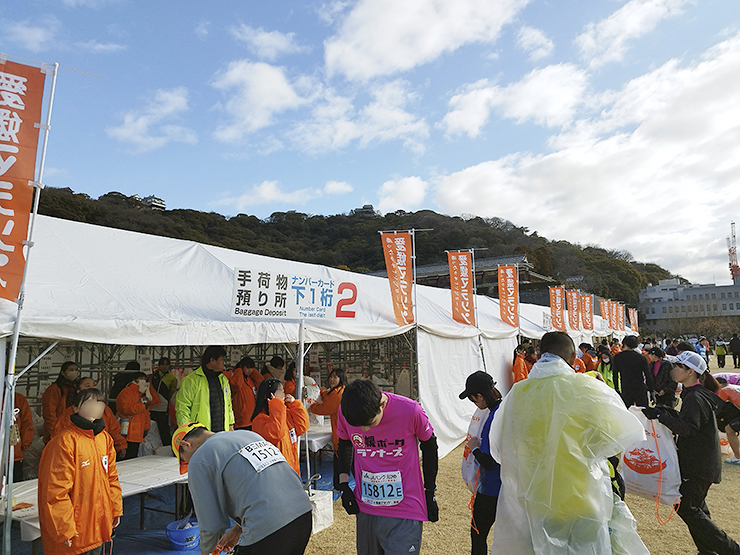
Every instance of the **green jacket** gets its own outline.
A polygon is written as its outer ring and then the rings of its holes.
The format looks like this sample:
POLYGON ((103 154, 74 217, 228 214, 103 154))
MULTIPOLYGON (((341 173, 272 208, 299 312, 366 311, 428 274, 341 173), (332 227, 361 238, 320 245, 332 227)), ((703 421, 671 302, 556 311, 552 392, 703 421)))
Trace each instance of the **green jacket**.
MULTIPOLYGON (((177 424, 179 426, 191 422, 198 422, 211 429, 209 390, 208 381, 201 366, 193 372, 183 378, 180 389, 177 395, 175 404, 177 424)), ((228 431, 235 421, 233 412, 230 385, 226 376, 222 372, 218 377, 224 393, 224 412, 225 418, 224 429, 228 431)))

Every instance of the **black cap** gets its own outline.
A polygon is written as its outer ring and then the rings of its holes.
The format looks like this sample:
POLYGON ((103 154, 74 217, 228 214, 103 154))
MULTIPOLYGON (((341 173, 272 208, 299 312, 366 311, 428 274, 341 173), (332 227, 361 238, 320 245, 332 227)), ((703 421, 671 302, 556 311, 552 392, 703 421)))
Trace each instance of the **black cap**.
POLYGON ((477 371, 466 378, 466 385, 465 390, 459 396, 460 399, 465 399, 475 394, 480 394, 486 391, 490 391, 496 384, 493 379, 492 376, 482 371, 477 371))
POLYGON ((646 352, 659 358, 663 358, 665 355, 665 353, 661 348, 657 347, 653 347, 646 352))

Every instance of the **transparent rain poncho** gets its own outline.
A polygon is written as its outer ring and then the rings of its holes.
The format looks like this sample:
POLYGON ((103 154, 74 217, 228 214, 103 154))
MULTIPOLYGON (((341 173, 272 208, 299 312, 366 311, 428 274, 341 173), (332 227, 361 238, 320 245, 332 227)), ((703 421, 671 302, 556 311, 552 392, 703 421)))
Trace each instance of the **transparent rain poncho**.
POLYGON ((501 464, 502 487, 499 499, 491 554, 496 555, 603 555, 612 553, 609 523, 612 517, 614 503, 606 458, 617 454, 629 445, 644 438, 644 430, 638 419, 627 410, 618 394, 603 383, 588 375, 578 374, 560 357, 546 353, 530 372, 529 378, 514 385, 494 417, 490 435, 492 456, 501 464))

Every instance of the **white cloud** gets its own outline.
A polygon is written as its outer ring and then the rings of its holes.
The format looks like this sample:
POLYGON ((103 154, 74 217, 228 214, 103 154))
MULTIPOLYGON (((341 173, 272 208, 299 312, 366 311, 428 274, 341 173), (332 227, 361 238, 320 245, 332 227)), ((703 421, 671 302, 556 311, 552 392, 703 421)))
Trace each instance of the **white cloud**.
POLYGON ((520 48, 529 54, 530 61, 537 61, 550 55, 554 49, 554 42, 546 36, 542 30, 526 26, 522 26, 517 35, 517 43, 520 48))
POLYGON ((195 35, 201 39, 205 39, 209 35, 211 23, 208 21, 202 21, 195 27, 194 31, 195 35))
POLYGON ((334 1, 322 3, 316 10, 319 19, 325 23, 332 24, 337 17, 341 14, 349 7, 350 3, 349 1, 341 0, 336 0, 334 1))
POLYGON ((399 179, 386 181, 380 188, 378 192, 379 198, 378 210, 382 213, 392 212, 400 209, 410 211, 412 211, 422 206, 429 188, 429 183, 416 176, 412 176, 399 179))
POLYGON ((423 140, 429 136, 429 130, 425 120, 407 111, 407 105, 416 99, 415 95, 408 90, 408 84, 400 79, 370 88, 373 100, 360 109, 355 111, 352 99, 338 95, 332 90, 323 91, 323 100, 317 103, 312 112, 312 118, 295 126, 290 135, 297 147, 310 152, 319 152, 342 148, 356 140, 363 149, 372 143, 393 140, 401 140, 406 147, 416 152, 422 152, 424 148, 423 140))
POLYGON ((45 51, 50 49, 57 43, 57 36, 61 29, 61 24, 56 18, 50 17, 39 18, 35 24, 28 21, 3 21, 0 27, 3 28, 4 40, 34 53, 45 51))
POLYGON ((157 89, 142 110, 130 110, 123 115, 123 121, 120 126, 106 128, 107 134, 118 141, 132 145, 136 151, 142 152, 154 150, 164 146, 171 142, 179 142, 192 144, 197 142, 197 134, 192 130, 177 124, 181 114, 188 110, 188 90, 184 87, 179 87, 172 89, 157 89))
POLYGON ((690 0, 630 0, 606 19, 596 23, 591 23, 586 26, 584 32, 577 37, 575 41, 581 52, 582 57, 593 67, 599 67, 609 62, 616 62, 621 61, 629 47, 629 42, 648 33, 657 27, 661 20, 681 13, 683 7, 690 0))
POLYGON ((230 30, 231 35, 238 40, 246 44, 251 51, 257 56, 264 59, 273 60, 277 59, 281 55, 301 52, 306 49, 295 42, 295 33, 282 33, 278 31, 265 31, 261 28, 255 29, 249 26, 243 24, 238 27, 232 27, 230 30))
POLYGON ((520 81, 503 87, 496 85, 485 79, 467 86, 464 91, 452 97, 449 102, 451 110, 445 115, 440 125, 449 134, 465 133, 472 137, 476 137, 487 122, 493 109, 498 111, 502 117, 513 119, 520 123, 530 121, 549 127, 562 127, 571 123, 578 107, 583 102, 587 84, 587 76, 584 71, 571 64, 556 64, 533 70, 520 81))
POLYGON ((511 21, 530 0, 435 0, 359 0, 342 22, 337 34, 325 41, 325 61, 329 74, 342 74, 352 80, 366 80, 374 77, 408 70, 418 65, 427 63, 466 44, 495 42, 503 26, 511 21))
POLYGON ((305 188, 289 192, 282 189, 278 181, 266 181, 252 187, 243 194, 236 197, 227 197, 211 203, 212 206, 226 206, 235 208, 240 211, 253 206, 271 204, 302 205, 322 194, 320 189, 305 188))
POLYGON ((309 100, 300 96, 285 74, 285 69, 260 62, 255 63, 243 60, 230 63, 226 71, 218 73, 212 85, 228 96, 223 108, 230 117, 230 121, 220 124, 214 134, 217 139, 226 142, 238 141, 248 134, 272 124, 275 115, 305 105, 309 100))
MULTIPOLYGON (((472 166, 438 179, 435 183, 436 203, 444 212, 457 214, 471 212, 484 216, 499 216, 536 230, 549 238, 594 243, 631 251, 637 259, 653 261, 696 281, 710 281, 712 267, 726 268, 726 254, 723 241, 740 201, 740 99, 740 34, 710 49, 699 61, 683 64, 674 60, 632 81, 619 90, 603 95, 604 110, 591 119, 583 119, 551 141, 554 151, 539 155, 516 153, 472 166)), ((717 274, 718 278, 726 283, 729 277, 717 274)))
POLYGON ((126 46, 114 43, 102 43, 92 40, 85 42, 79 42, 76 46, 81 49, 94 53, 112 53, 121 51, 126 49, 126 46))
POLYGON ((352 186, 348 183, 344 182, 332 181, 328 181, 322 190, 325 195, 334 195, 350 193, 354 190, 352 186))

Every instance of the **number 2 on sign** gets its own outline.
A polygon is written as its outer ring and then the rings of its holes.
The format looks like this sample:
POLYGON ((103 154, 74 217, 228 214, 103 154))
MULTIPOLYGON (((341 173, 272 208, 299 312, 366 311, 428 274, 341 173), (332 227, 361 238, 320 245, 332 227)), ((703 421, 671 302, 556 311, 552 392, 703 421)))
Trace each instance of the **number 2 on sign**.
POLYGON ((357 287, 354 283, 344 282, 339 284, 337 292, 340 295, 346 291, 350 291, 350 296, 339 300, 336 306, 336 318, 355 318, 355 310, 348 310, 343 307, 350 306, 356 302, 357 298, 357 287))

